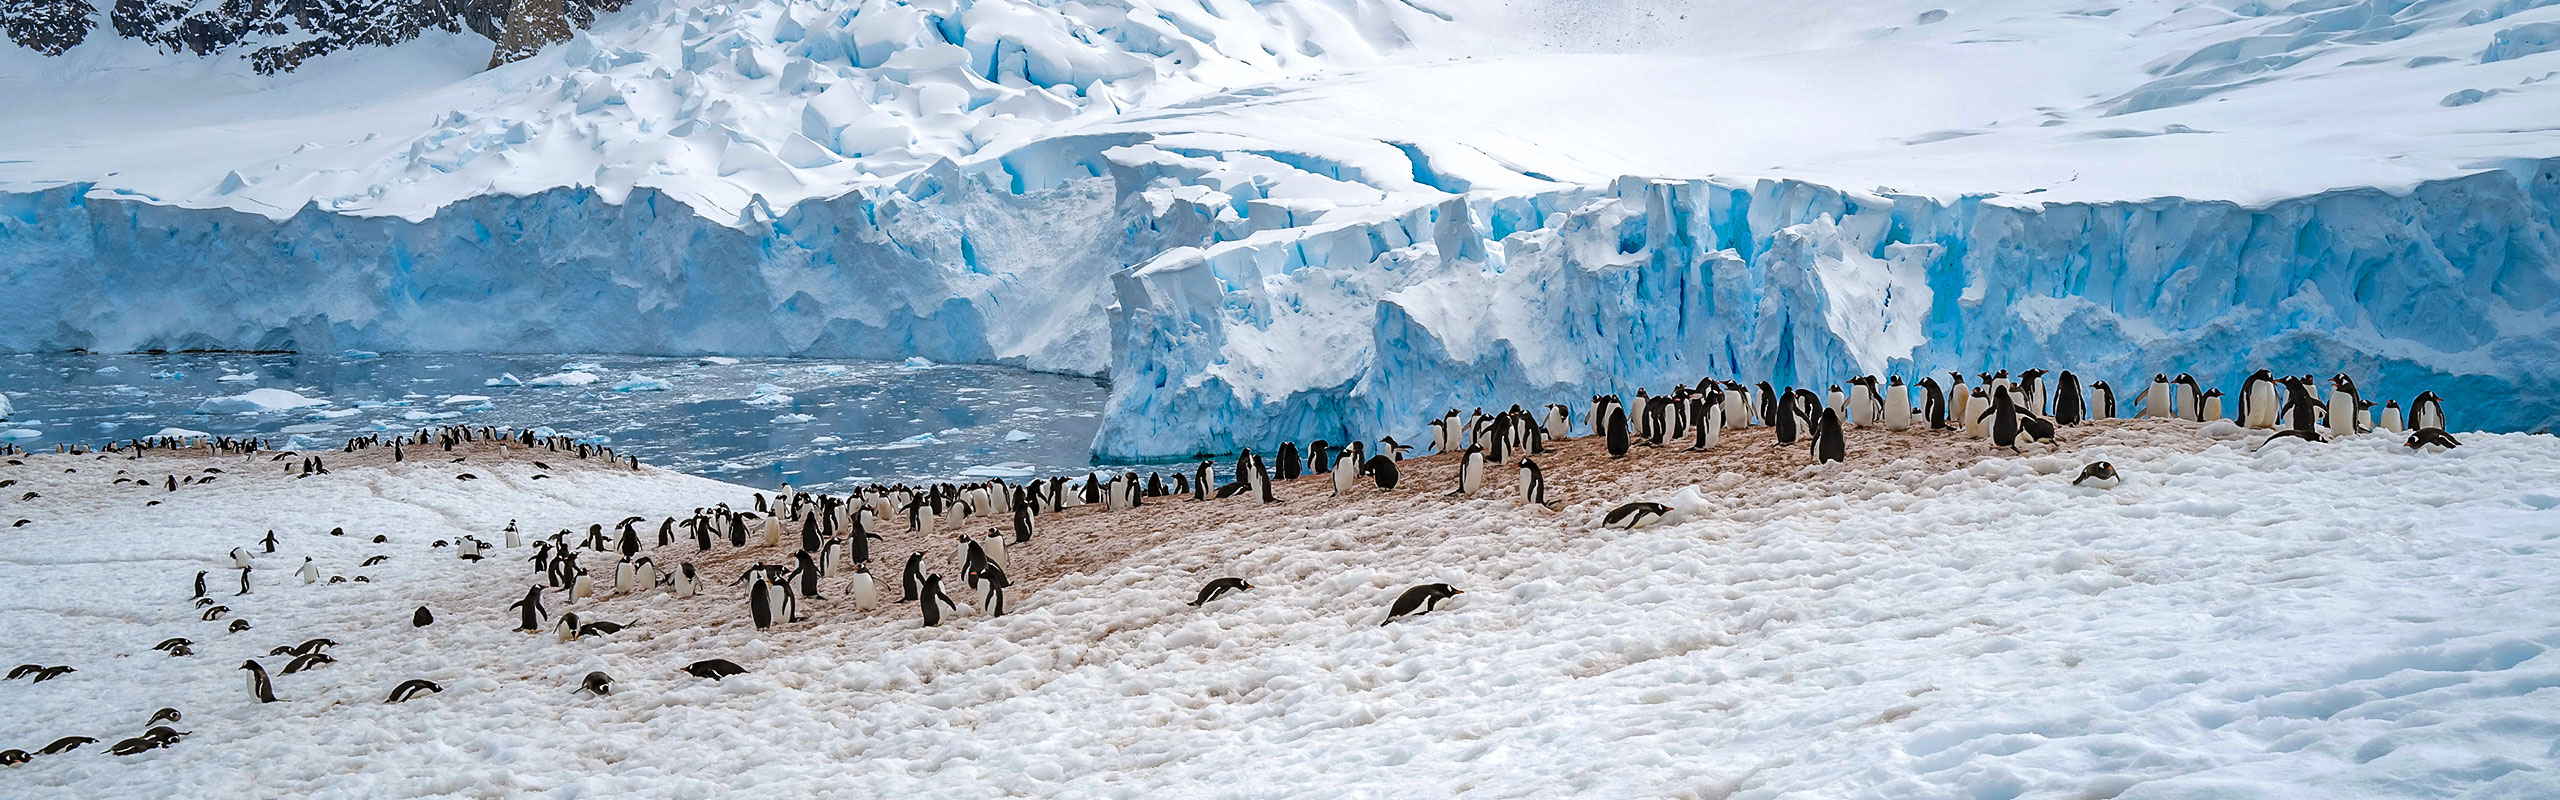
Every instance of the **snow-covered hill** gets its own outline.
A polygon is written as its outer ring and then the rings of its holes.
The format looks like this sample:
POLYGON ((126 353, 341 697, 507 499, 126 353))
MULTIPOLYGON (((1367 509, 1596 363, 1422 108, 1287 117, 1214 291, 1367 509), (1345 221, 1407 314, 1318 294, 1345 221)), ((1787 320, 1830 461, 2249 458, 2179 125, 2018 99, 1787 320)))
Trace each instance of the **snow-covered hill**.
MULTIPOLYGON (((523 547, 468 565, 429 541, 496 533, 510 518, 537 532, 747 500, 746 489, 663 473, 416 458, 398 466, 333 456, 331 474, 291 480, 235 458, 102 460, 41 454, 0 473, 43 496, 0 500, 0 515, 31 518, 0 557, 8 660, 77 668, 43 684, 0 682, 0 747, 31 749, 70 734, 101 742, 0 772, 0 795, 46 795, 1076 796, 2124 797, 2545 797, 2560 791, 2549 762, 2559 715, 2559 439, 2468 433, 2457 451, 2413 454, 2388 435, 2266 447, 2231 426, 2118 420, 2065 432, 2067 453, 2008 458, 1954 435, 1853 431, 1849 463, 1812 468, 1753 428, 1704 455, 1649 449, 1612 461, 1587 437, 1542 457, 1559 513, 1521 503, 1506 469, 1477 498, 1451 499, 1449 457, 1406 460, 1401 488, 1332 497, 1320 477, 1279 484, 1280 506, 1239 499, 1044 516, 1034 545, 1012 548, 1014 612, 923 629, 911 604, 859 612, 829 578, 805 621, 755 633, 731 577, 775 548, 656 549, 662 560, 718 561, 704 594, 545 602, 628 630, 573 642, 516 633, 508 604, 533 580, 523 547), (281 703, 252 703, 238 665, 316 635, 336 639, 335 663, 274 679, 281 703), (99 752, 166 705, 184 712, 179 745, 124 758, 99 752), (1386 604, 1406 585, 1449 581, 1466 592, 1434 613, 1381 626, 1386 604), (224 554, 271 527, 281 547, 259 561, 254 594, 232 598, 224 554), (229 466, 215 485, 117 490, 107 470, 172 475, 174 464, 229 466), (1639 498, 1673 505, 1672 520, 1637 532, 1598 528, 1604 510, 1639 498), (249 631, 226 635, 185 601, 197 570, 249 631), (2069 485, 2086 460, 2111 460, 2127 481, 2112 492, 2069 485), (1196 588, 1222 574, 1248 577, 1254 589, 1192 609, 1196 588), (328 575, 370 574, 369 583, 300 585, 289 573, 307 555, 328 575), (716 684, 675 670, 716 656, 750 671, 716 684), (387 706, 390 687, 414 677, 438 681, 444 692, 387 706), (609 698, 572 693, 590 670, 618 679, 609 698), (172 659, 148 648, 171 635, 194 638, 194 655, 172 659), (407 622, 420 603, 437 619, 421 630, 407 622)), ((927 550, 931 568, 950 572, 949 541, 894 531, 876 554, 927 550)))
POLYGON ((481 74, 487 43, 461 36, 331 55, 290 77, 99 41, 54 58, 0 49, 0 102, 25 111, 0 140, 0 282, 39 323, 0 332, 0 348, 254 347, 742 352, 997 361, 1112 377, 1118 394, 1097 451, 1117 456, 1170 455, 1417 420, 1414 410, 1530 391, 1566 396, 1713 373, 1830 382, 1859 371, 2066 361, 2122 380, 2164 369, 2227 385, 2251 369, 2354 370, 2393 396, 2430 388, 2501 399, 2465 408, 2467 425, 2535 430, 2560 418, 2560 363, 2550 342, 2560 294, 2559 5, 2542 2, 1755 2, 1104 2, 765 0, 735 4, 635 3, 544 55, 481 74), (520 325, 530 319, 615 319, 611 326, 520 325))

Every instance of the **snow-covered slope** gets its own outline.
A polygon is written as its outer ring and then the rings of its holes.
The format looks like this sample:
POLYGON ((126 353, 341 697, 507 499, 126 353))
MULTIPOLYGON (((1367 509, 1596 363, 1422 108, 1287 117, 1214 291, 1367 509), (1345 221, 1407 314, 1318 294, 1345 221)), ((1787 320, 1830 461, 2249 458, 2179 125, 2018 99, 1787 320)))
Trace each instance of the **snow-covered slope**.
MULTIPOLYGON (((529 572, 521 548, 469 565, 424 543, 521 521, 536 531, 744 499, 744 489, 673 476, 569 468, 538 484, 521 464, 354 466, 305 480, 235 469, 220 484, 89 501, 110 462, 40 455, 2 475, 44 492, 0 512, 38 520, 12 533, 0 577, 19 589, 0 615, 10 659, 79 669, 45 684, 0 683, 0 746, 31 748, 72 733, 103 741, 0 773, 7 794, 150 795, 1000 796, 2215 797, 2542 797, 2560 790, 2546 763, 2560 719, 2559 570, 2560 439, 2469 433, 2458 451, 2416 455, 2384 435, 2265 448, 2231 428, 2126 420, 2066 431, 2067 454, 2009 459, 1957 436, 1853 431, 1850 463, 1812 468, 1753 428, 1704 456, 1648 449, 1611 461, 1587 438, 1543 458, 1561 513, 1520 504, 1506 470, 1478 498, 1448 500, 1449 458, 1408 460, 1402 489, 1330 498, 1320 478, 1281 483, 1279 507, 1239 499, 1045 517, 1035 546, 1014 549, 1015 612, 920 629, 912 605, 860 613, 831 578, 804 622, 753 632, 736 589, 549 605, 632 627, 576 643, 508 632, 529 572), (314 635, 335 638, 337 663, 275 679, 282 703, 252 703, 237 665, 314 635), (227 597, 223 554, 274 526, 282 542, 249 597, 227 597), (179 745, 125 758, 99 752, 163 705, 185 712, 179 745), (1405 586, 1443 580, 1466 592, 1434 613, 1381 626, 1386 603, 1405 586), (196 570, 253 630, 225 635, 183 601, 196 570), (1669 523, 1634 532, 1597 528, 1602 511, 1632 498, 1673 504, 1669 523), (329 574, 371 572, 373 583, 303 586, 286 575, 307 554, 329 574), (2068 485, 2087 459, 2112 460, 2128 481, 2111 492, 2068 485), (1243 575, 1256 588, 1194 609, 1185 605, 1205 580, 1243 575), (736 660, 750 673, 713 684, 675 669, 710 656, 736 660), (393 684, 423 676, 446 690, 396 706, 381 702, 393 684), (609 698, 572 694, 580 676, 600 669, 619 679, 609 698), (147 648, 179 634, 197 640, 194 656, 169 659, 147 648), (438 616, 425 630, 406 623, 419 602, 438 616), (393 560, 368 570, 350 563, 377 551, 393 560)), ((719 581, 772 552, 721 547, 719 581)), ((928 563, 946 570, 952 554, 935 541, 928 563)), ((165 458, 123 464, 156 477, 165 458)))
POLYGON ((0 332, 0 348, 250 346, 785 353, 997 361, 1112 376, 1118 395, 1099 452, 1167 456, 1282 435, 1316 436, 1506 389, 1576 394, 1711 372, 1821 381, 1910 359, 1931 368, 2066 357, 2077 368, 2193 371, 2222 383, 2248 368, 2379 373, 2381 392, 2480 389, 2479 426, 2531 430, 2560 415, 2548 337, 2560 264, 2553 228, 2560 5, 2529 0, 2139 3, 1387 2, 762 1, 736 4, 636 3, 541 57, 473 75, 486 54, 459 37, 329 56, 287 78, 92 43, 56 59, 0 50, 0 100, 27 114, 0 138, 0 290, 40 299, 34 324, 0 332), (1668 281, 1601 291, 1621 329, 1560 325, 1567 281, 1638 262, 1668 281), (1577 354, 1579 361, 1508 366, 1504 352, 1577 354), (1449 377, 1477 379, 1487 391, 1448 398, 1449 377), (512 324, 521 319, 615 319, 596 326, 512 324), (1510 305, 1482 303, 1507 279, 1510 305))

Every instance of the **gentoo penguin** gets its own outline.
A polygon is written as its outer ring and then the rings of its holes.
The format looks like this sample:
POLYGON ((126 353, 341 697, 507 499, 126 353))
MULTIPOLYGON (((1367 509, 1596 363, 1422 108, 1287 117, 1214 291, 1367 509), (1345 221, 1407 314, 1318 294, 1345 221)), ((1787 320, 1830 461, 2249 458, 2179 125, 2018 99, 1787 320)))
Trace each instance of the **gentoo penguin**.
POLYGON ((2323 441, 2318 432, 2318 416, 2322 407, 2309 378, 2285 378, 2281 383, 2288 394, 2276 414, 2283 429, 2276 437, 2290 436, 2315 441, 2323 441))
POLYGON ((2441 428, 2418 428, 2408 437, 2404 444, 2408 449, 2429 452, 2441 452, 2461 446, 2458 441, 2441 428))
POLYGON ((2276 382, 2269 369, 2259 369, 2245 379, 2238 397, 2239 420, 2244 427, 2259 429, 2275 428, 2277 411, 2279 404, 2276 391, 2276 382))
POLYGON ((774 604, 769 582, 760 577, 750 586, 749 604, 755 630, 762 631, 770 628, 774 621, 774 604))
POLYGON ((738 665, 725 659, 714 658, 693 662, 680 670, 687 674, 700 678, 719 680, 748 672, 738 665))
POLYGON ((800 597, 819 597, 819 588, 820 570, 814 557, 806 550, 794 553, 795 567, 792 573, 800 597))
POLYGON ((1855 410, 1850 404, 1849 395, 1843 391, 1839 385, 1835 384, 1829 387, 1824 408, 1832 412, 1846 424, 1854 424, 1855 410))
POLYGON ((570 642, 579 638, 581 629, 581 620, 576 612, 565 612, 554 621, 555 635, 557 642, 570 642))
POLYGON ((265 553, 271 554, 275 552, 277 543, 277 539, 273 530, 269 530, 261 540, 265 553))
POLYGON ((2407 431, 2402 410, 2396 400, 2387 400, 2379 411, 2378 425, 2384 429, 2396 433, 2407 431))
POLYGON ((923 551, 914 551, 908 560, 902 573, 902 596, 899 602, 911 602, 918 599, 925 575, 922 565, 923 551))
POLYGON ((1775 431, 1777 446, 1793 446, 1802 435, 1798 424, 1800 417, 1797 405, 1798 390, 1791 389, 1777 401, 1768 420, 1775 431))
POLYGON ((601 671, 591 671, 582 679, 579 689, 573 690, 573 694, 584 693, 596 696, 609 696, 612 692, 612 679, 608 674, 601 671))
POLYGON ((252 555, 248 549, 236 547, 230 553, 234 568, 243 569, 249 568, 252 563, 252 555))
POLYGON ((1543 421, 1543 427, 1547 438, 1560 440, 1570 438, 1571 425, 1569 411, 1564 404, 1547 404, 1547 413, 1543 421))
POLYGON ((876 583, 873 577, 867 570, 867 564, 855 564, 853 572, 849 579, 849 588, 858 609, 868 611, 876 609, 879 601, 876 583))
POLYGON ((2204 391, 2201 396, 2202 410, 2202 419, 2207 420, 2219 420, 2225 418, 2224 411, 2223 394, 2219 388, 2204 391))
POLYGON ((2120 477, 2110 463, 2105 461, 2097 461, 2089 464, 2072 482, 2074 486, 2083 486, 2100 489, 2113 489, 2121 484, 2120 477))
POLYGON ((1483 447, 1471 445, 1465 449, 1460 461, 1455 489, 1448 494, 1451 496, 1471 496, 1484 485, 1486 477, 1486 455, 1483 447))
POLYGON ((1294 442, 1283 442, 1278 451, 1278 480, 1293 480, 1301 475, 1301 462, 1299 450, 1294 442))
POLYGON ((2448 429, 2440 398, 2433 391, 2425 391, 2416 397, 2408 408, 2408 427, 2413 430, 2429 428, 2448 429))
POLYGON ((399 703, 421 696, 441 692, 441 687, 434 682, 426 679, 411 679, 396 686, 387 696, 386 703, 399 703))
POLYGON ((2021 413, 2012 395, 2006 392, 1996 392, 1987 400, 1987 406, 1975 422, 1978 427, 1986 423, 1989 429, 1989 437, 1994 446, 2015 450, 2021 430, 2021 413))
POLYGON ((412 621, 413 627, 422 628, 431 625, 433 621, 433 616, 428 606, 421 605, 417 608, 413 615, 412 621))
POLYGON ((240 568, 240 589, 234 596, 242 596, 251 593, 251 574, 254 567, 244 566, 240 568))
POLYGON ((1625 504, 1614 509, 1604 515, 1601 526, 1610 528, 1631 529, 1643 528, 1661 521, 1670 511, 1669 507, 1659 503, 1639 501, 1625 504))
POLYGON ((944 609, 955 606, 942 588, 942 577, 937 573, 926 575, 923 581, 920 596, 924 627, 935 627, 940 626, 944 609))
POLYGON ((990 529, 980 545, 989 560, 1001 569, 1011 570, 1009 557, 1001 531, 990 529))
POLYGON ((1223 577, 1212 580, 1200 589, 1195 600, 1188 604, 1193 607, 1199 607, 1228 593, 1253 589, 1252 585, 1243 579, 1236 577, 1223 577))
POLYGON ((515 520, 511 519, 504 531, 505 537, 505 548, 512 549, 521 546, 520 533, 515 520))
POLYGON ((1717 409, 1721 404, 1721 399, 1715 396, 1723 394, 1721 390, 1716 390, 1700 403, 1698 418, 1692 425, 1693 441, 1690 451, 1704 451, 1719 445, 1725 416, 1717 409))
POLYGON ((1307 469, 1312 474, 1326 473, 1334 469, 1335 455, 1328 441, 1323 439, 1312 441, 1307 452, 1307 469))
POLYGON ((1918 384, 1923 391, 1923 412, 1922 417, 1930 430, 1942 430, 1949 427, 1950 412, 1945 395, 1933 377, 1924 377, 1918 384))
POLYGON ((2173 416, 2170 379, 2163 373, 2155 373, 2155 377, 2145 390, 2142 399, 2138 418, 2169 418, 2173 416))
POLYGON ((582 569, 577 572, 571 588, 571 600, 577 600, 586 599, 592 596, 594 588, 592 578, 582 569))
POLYGON ((1950 370, 1950 384, 1945 388, 1948 394, 1948 409, 1949 417, 1957 427, 1961 427, 1965 422, 1976 418, 1978 412, 1970 407, 1971 393, 1961 374, 1950 370))
POLYGON ((1436 583, 1413 586, 1407 589, 1392 603, 1386 618, 1381 624, 1383 626, 1403 617, 1424 614, 1436 609, 1437 604, 1464 592, 1444 583, 1436 583))
POLYGON ((529 588, 525 596, 515 603, 510 604, 509 608, 519 610, 520 614, 520 624, 517 632, 530 633, 539 631, 540 619, 548 617, 547 610, 542 606, 540 597, 543 587, 538 584, 529 588))
POLYGON ((1523 458, 1518 464, 1520 472, 1520 482, 1523 500, 1532 505, 1545 507, 1551 510, 1559 510, 1563 504, 1549 501, 1541 467, 1532 459, 1523 458))
POLYGON ((1845 440, 1839 412, 1834 409, 1823 409, 1811 449, 1817 463, 1845 462, 1845 440))
POLYGON ((980 564, 974 575, 968 581, 981 592, 981 605, 989 610, 990 616, 1002 617, 1005 609, 1005 588, 1010 585, 1009 579, 1001 568, 991 562, 980 564))
POLYGON ((1393 490, 1399 481, 1399 470, 1394 460, 1385 455, 1378 455, 1370 458, 1365 466, 1376 487, 1381 490, 1393 490))
POLYGON ((2208 419, 2203 408, 2203 393, 2195 378, 2190 373, 2182 373, 2173 380, 2175 403, 2176 407, 2174 417, 2191 422, 2203 422, 2208 419))
POLYGON ((250 693, 259 703, 270 703, 279 701, 273 692, 269 675, 256 660, 246 660, 238 669, 248 671, 248 684, 250 693))
POLYGON ((2057 377, 2052 404, 2054 422, 2063 425, 2078 425, 2087 418, 2079 380, 2075 374, 2065 369, 2057 377))
POLYGON ((1910 400, 1909 388, 1900 376, 1888 376, 1882 398, 1883 406, 1883 424, 1888 430, 1899 431, 1909 430, 1913 420, 1913 411, 1910 400))
POLYGON ((199 599, 207 597, 206 577, 209 571, 199 571, 196 576, 194 582, 194 595, 189 599, 199 599))
POLYGON ((1603 424, 1606 440, 1607 453, 1614 458, 1623 457, 1628 453, 1630 445, 1630 437, 1627 417, 1616 405, 1610 404, 1603 424))
POLYGON ((2106 381, 2101 380, 2091 383, 2092 397, 2091 401, 2092 419, 2118 419, 2118 406, 2111 387, 2106 381))
POLYGON ((696 594, 698 582, 694 565, 690 562, 681 562, 675 574, 671 576, 672 581, 671 588, 674 595, 679 598, 688 598, 696 594))
POLYGON ((2327 406, 2327 419, 2332 437, 2351 435, 2361 432, 2356 420, 2363 419, 2363 414, 2358 404, 2359 397, 2354 383, 2346 374, 2340 372, 2331 379, 2331 389, 2327 406))
POLYGON ((616 564, 614 581, 611 589, 614 594, 623 594, 631 592, 638 588, 637 581, 637 569, 635 563, 630 556, 625 556, 616 564))

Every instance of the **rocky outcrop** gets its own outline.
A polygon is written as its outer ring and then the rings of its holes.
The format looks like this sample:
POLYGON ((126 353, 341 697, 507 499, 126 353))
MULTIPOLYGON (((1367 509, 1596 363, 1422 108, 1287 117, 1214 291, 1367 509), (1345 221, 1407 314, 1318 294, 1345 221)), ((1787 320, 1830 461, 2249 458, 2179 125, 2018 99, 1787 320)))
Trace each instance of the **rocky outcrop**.
POLYGON ((94 23, 91 17, 95 12, 94 6, 84 0, 0 0, 0 33, 16 44, 49 55, 59 55, 85 40, 94 23))
MULTIPOLYGON (((106 17, 114 35, 140 40, 167 51, 242 57, 260 74, 287 73, 312 58, 353 47, 394 45, 434 30, 476 32, 497 44, 491 67, 521 59, 591 23, 597 14, 620 8, 628 0, 223 0, 214 3, 185 0, 115 0, 106 17)), ((15 45, 58 56, 88 39, 96 25, 97 8, 87 0, 0 0, 0 31, 15 45)))

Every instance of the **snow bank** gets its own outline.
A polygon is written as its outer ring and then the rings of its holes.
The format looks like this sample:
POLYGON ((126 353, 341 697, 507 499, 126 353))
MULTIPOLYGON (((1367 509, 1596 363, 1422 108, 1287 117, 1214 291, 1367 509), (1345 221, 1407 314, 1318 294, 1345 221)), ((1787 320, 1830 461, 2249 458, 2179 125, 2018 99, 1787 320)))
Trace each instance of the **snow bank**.
POLYGON ((198 404, 195 412, 205 414, 272 412, 327 405, 329 401, 308 397, 289 390, 273 388, 258 388, 242 394, 208 399, 198 404))

